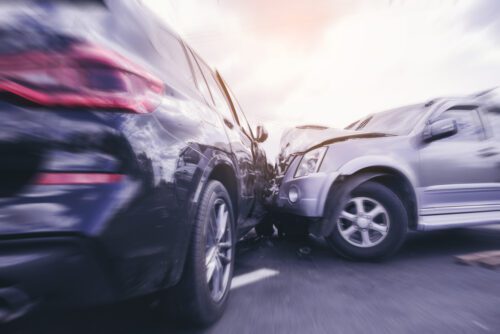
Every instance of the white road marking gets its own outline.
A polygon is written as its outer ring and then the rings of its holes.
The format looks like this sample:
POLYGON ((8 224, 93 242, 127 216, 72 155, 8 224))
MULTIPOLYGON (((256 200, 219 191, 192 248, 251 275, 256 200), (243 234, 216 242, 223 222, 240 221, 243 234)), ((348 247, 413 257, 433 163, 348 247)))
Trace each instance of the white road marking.
POLYGON ((255 271, 234 277, 231 285, 231 289, 236 289, 243 286, 254 283, 261 280, 278 275, 280 271, 264 268, 255 271))
POLYGON ((477 321, 473 321, 473 325, 474 324, 478 327, 484 330, 485 331, 489 331, 489 328, 483 324, 477 321))

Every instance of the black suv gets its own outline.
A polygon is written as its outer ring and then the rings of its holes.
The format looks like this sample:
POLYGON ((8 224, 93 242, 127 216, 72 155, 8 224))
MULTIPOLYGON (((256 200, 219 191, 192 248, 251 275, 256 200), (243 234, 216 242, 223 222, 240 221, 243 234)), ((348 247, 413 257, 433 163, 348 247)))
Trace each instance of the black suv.
POLYGON ((233 271, 236 239, 254 226, 266 169, 266 157, 259 145, 268 135, 262 127, 252 130, 229 89, 218 73, 214 73, 197 54, 139 1, 104 1, 22 0, 0 2, 0 321, 9 321, 26 313, 36 305, 88 305, 148 294, 176 286, 165 297, 176 314, 199 324, 210 324, 221 315, 227 300, 233 271))

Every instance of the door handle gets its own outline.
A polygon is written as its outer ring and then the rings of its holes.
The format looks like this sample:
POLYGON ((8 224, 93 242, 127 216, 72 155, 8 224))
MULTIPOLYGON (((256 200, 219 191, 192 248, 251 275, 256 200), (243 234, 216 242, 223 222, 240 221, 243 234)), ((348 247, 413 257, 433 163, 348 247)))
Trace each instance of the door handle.
POLYGON ((223 119, 225 124, 228 128, 233 129, 234 127, 233 123, 225 118, 223 119))
POLYGON ((495 156, 500 154, 494 147, 488 147, 486 148, 485 148, 478 150, 478 155, 482 157, 488 157, 495 156))

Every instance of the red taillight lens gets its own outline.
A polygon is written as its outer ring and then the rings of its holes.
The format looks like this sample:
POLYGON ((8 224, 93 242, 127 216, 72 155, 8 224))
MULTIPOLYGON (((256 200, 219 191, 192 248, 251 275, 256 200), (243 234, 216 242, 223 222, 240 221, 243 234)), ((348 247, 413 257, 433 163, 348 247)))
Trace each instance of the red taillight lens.
POLYGON ((120 174, 94 173, 40 173, 36 178, 34 183, 37 185, 79 185, 102 184, 117 183, 123 180, 124 175, 120 174))
POLYGON ((140 68, 118 54, 85 44, 78 44, 63 52, 53 52, 47 53, 36 51, 13 55, 4 55, 0 57, 0 91, 7 92, 40 105, 52 107, 87 107, 92 108, 125 110, 138 113, 146 113, 151 112, 159 105, 164 89, 163 82, 140 68))

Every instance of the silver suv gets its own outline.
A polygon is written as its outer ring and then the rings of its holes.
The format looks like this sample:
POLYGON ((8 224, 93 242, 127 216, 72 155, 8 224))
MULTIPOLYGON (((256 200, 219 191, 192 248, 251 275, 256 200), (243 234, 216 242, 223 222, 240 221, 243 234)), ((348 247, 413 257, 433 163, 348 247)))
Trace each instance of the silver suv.
POLYGON ((278 210, 310 218, 309 232, 325 238, 335 250, 346 257, 361 259, 375 259, 394 254, 402 244, 408 230, 419 230, 423 231, 500 222, 500 101, 493 90, 474 95, 457 98, 439 98, 423 104, 409 106, 370 115, 341 130, 317 126, 302 126, 291 129, 282 136, 273 206, 278 210))

